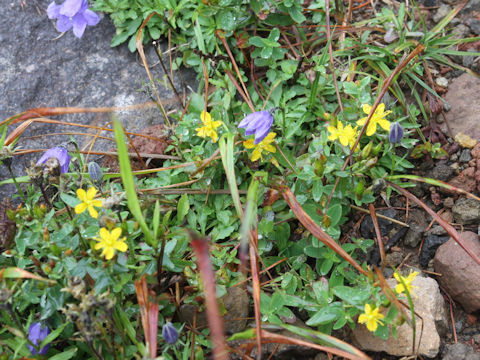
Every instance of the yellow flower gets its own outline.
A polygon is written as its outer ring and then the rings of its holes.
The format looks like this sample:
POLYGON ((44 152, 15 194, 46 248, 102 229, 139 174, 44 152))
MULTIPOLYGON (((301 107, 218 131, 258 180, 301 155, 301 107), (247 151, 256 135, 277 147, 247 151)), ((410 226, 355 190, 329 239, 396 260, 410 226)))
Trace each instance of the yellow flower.
MULTIPOLYGON (((371 118, 367 128, 366 135, 371 137, 375 133, 377 128, 377 124, 385 130, 389 132, 390 126, 390 122, 383 118, 387 115, 391 113, 391 111, 384 112, 386 106, 382 103, 379 104, 371 118)), ((364 113, 369 114, 372 108, 370 105, 364 103, 363 108, 364 113)), ((358 125, 362 126, 365 124, 367 117, 364 117, 357 121, 358 125)))
MULTIPOLYGON (((349 145, 351 149, 352 148, 356 140, 358 134, 357 127, 353 128, 350 124, 344 127, 341 121, 337 121, 337 127, 332 126, 328 126, 327 129, 331 134, 327 138, 331 141, 338 139, 343 146, 349 145)), ((357 145, 356 152, 359 148, 357 145)))
POLYGON ((379 313, 380 308, 376 308, 374 311, 369 304, 365 304, 364 311, 364 313, 359 316, 358 321, 358 322, 362 324, 366 323, 367 329, 372 332, 375 332, 379 324, 383 325, 382 321, 379 319, 381 319, 385 318, 383 314, 379 313))
POLYGON ((197 128, 196 127, 197 135, 198 136, 204 138, 209 137, 213 140, 214 144, 217 141, 218 137, 216 130, 222 123, 222 121, 212 121, 211 115, 207 112, 206 111, 202 111, 200 118, 204 126, 197 128))
POLYGON ((255 145, 254 142, 254 138, 250 139, 243 142, 244 147, 248 149, 254 148, 251 157, 251 161, 256 161, 259 159, 263 160, 262 153, 264 149, 266 152, 275 153, 277 149, 271 144, 274 140, 276 133, 270 132, 261 142, 255 145))
POLYGON ((81 188, 76 191, 77 195, 81 202, 81 203, 75 206, 75 213, 79 214, 83 213, 88 207, 89 214, 94 218, 98 218, 98 212, 93 207, 102 207, 102 201, 98 199, 94 199, 95 195, 96 195, 97 191, 94 187, 90 187, 87 192, 81 188))
POLYGON ((122 231, 120 227, 117 227, 110 232, 105 228, 101 228, 99 233, 101 238, 95 238, 93 239, 99 242, 94 246, 95 250, 103 249, 101 255, 105 257, 108 261, 113 258, 115 250, 124 252, 129 248, 125 242, 125 237, 120 239, 119 238, 122 231))
POLYGON ((399 294, 405 292, 405 287, 408 291, 410 294, 412 290, 412 282, 419 273, 415 271, 415 272, 411 270, 408 276, 404 277, 400 275, 396 272, 394 273, 394 277, 397 281, 398 283, 395 289, 395 291, 399 294), (405 285, 406 286, 401 283, 402 279, 405 285))

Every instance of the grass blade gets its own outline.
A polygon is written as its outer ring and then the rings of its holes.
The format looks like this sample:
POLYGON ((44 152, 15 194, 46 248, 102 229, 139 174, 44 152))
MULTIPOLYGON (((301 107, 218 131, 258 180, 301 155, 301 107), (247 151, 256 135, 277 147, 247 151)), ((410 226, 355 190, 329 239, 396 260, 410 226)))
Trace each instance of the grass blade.
POLYGON ((222 136, 219 141, 219 147, 223 165, 234 204, 238 216, 242 219, 243 213, 238 188, 236 181, 234 163, 234 136, 231 132, 222 136))
POLYGON ((145 237, 146 242, 152 246, 156 246, 155 241, 146 223, 142 213, 136 192, 133 178, 133 175, 126 145, 124 137, 123 127, 119 120, 114 120, 114 129, 118 152, 118 159, 122 181, 126 194, 128 208, 139 224, 145 237))

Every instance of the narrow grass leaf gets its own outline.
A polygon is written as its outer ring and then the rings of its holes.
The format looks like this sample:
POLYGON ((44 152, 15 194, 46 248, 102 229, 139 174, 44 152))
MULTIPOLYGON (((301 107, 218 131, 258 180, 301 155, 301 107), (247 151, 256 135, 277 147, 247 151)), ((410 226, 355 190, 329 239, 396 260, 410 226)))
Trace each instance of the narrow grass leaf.
POLYGON ((234 158, 234 136, 231 132, 222 136, 219 141, 219 147, 222 160, 223 167, 224 167, 233 202, 239 218, 242 218, 243 212, 241 203, 237 184, 235 175, 234 158))
POLYGON ((145 237, 146 242, 151 246, 155 246, 154 240, 142 214, 134 183, 133 176, 127 149, 124 137, 124 132, 122 124, 118 120, 114 120, 114 125, 115 137, 117 145, 118 155, 118 159, 120 167, 120 172, 123 184, 126 194, 128 208, 139 224, 145 237))
POLYGON ((51 360, 67 360, 71 359, 77 352, 78 350, 79 349, 75 347, 71 347, 71 348, 59 354, 57 354, 49 358, 51 360))
POLYGON ((318 344, 335 348, 345 351, 353 355, 358 356, 362 358, 368 358, 365 354, 353 346, 339 339, 329 335, 311 329, 303 328, 288 324, 282 324, 281 327, 308 340, 318 344))
POLYGON ((68 324, 69 323, 64 323, 49 334, 41 343, 39 347, 39 349, 41 349, 53 341, 61 334, 63 330, 68 324))

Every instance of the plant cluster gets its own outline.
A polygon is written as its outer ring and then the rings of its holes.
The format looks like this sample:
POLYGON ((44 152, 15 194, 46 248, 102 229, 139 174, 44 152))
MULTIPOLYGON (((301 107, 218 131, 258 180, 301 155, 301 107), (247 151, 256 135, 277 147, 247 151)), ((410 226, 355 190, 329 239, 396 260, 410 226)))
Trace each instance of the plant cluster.
MULTIPOLYGON (((87 357, 102 359, 146 358, 162 352, 164 359, 202 357, 210 351, 209 328, 195 329, 181 317, 180 306, 190 303, 200 312, 209 310, 207 266, 202 258, 197 237, 208 239, 216 293, 222 315, 230 310, 222 307, 222 298, 231 287, 245 281, 247 257, 269 275, 269 281, 262 285, 254 301, 261 316, 254 320, 279 328, 286 328, 316 342, 359 355, 352 348, 323 335, 347 326, 354 328, 360 322, 382 339, 396 334, 395 326, 410 319, 397 305, 396 296, 410 296, 415 272, 405 276, 395 273, 398 284, 394 293, 386 289, 380 273, 367 266, 366 255, 374 240, 340 236, 353 206, 371 205, 379 194, 389 197, 393 188, 385 186, 387 180, 399 183, 398 175, 414 167, 407 157, 418 141, 428 150, 416 118, 428 119, 418 91, 425 88, 436 100, 434 89, 422 80, 433 60, 453 65, 446 56, 460 54, 449 48, 460 41, 442 33, 452 15, 428 32, 423 21, 414 20, 420 9, 402 4, 396 9, 385 7, 373 16, 351 23, 351 31, 333 31, 329 24, 330 11, 345 20, 349 14, 340 2, 312 1, 214 0, 210 1, 94 0, 92 9, 110 14, 117 29, 112 46, 126 42, 134 52, 138 33, 145 44, 165 36, 181 54, 172 60, 172 67, 190 66, 199 74, 200 87, 189 95, 187 107, 165 119, 170 135, 165 153, 171 155, 159 168, 132 172, 121 124, 114 122, 120 173, 107 173, 77 150, 54 147, 27 170, 26 190, 14 179, 22 206, 3 209, 9 221, 16 223, 14 239, 0 243, 0 284, 1 308, 0 353, 15 356, 47 355, 60 359, 87 357), (419 103, 408 106, 402 91, 408 85, 419 103), (374 28, 384 29, 390 36, 381 40, 374 28), (308 329, 290 325, 303 319, 308 329)), ((66 0, 63 5, 50 4, 49 17, 58 19, 57 28, 81 37, 86 26, 98 22, 85 0, 66 0)), ((10 119, 4 125, 1 160, 10 170, 16 142, 5 138, 10 119)), ((260 335, 248 330, 233 337, 248 339, 260 335)), ((259 280, 259 269, 250 268, 252 278, 259 280)))

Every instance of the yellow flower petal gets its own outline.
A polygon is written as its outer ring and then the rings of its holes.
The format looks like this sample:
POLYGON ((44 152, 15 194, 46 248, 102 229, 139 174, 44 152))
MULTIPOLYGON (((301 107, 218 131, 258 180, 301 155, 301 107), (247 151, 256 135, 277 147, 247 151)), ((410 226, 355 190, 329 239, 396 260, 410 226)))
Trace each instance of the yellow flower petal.
POLYGON ((368 104, 363 104, 362 108, 364 112, 364 113, 368 115, 371 111, 372 107, 368 104))
POLYGON ((96 188, 92 187, 90 187, 87 192, 86 194, 86 198, 89 200, 92 200, 95 196, 97 192, 96 188))
POLYGON ((367 119, 367 117, 364 117, 360 119, 355 123, 358 125, 363 126, 367 119))
POLYGON ((257 148, 256 147, 252 153, 251 160, 252 162, 257 161, 257 160, 262 158, 261 155, 261 151, 257 148))
POLYGON ((243 142, 243 144, 245 148, 250 149, 256 146, 254 144, 254 139, 252 138, 253 139, 249 139, 243 142))
POLYGON ((372 118, 367 127, 366 135, 368 136, 372 136, 376 131, 376 122, 372 121, 373 120, 372 118))
MULTIPOLYGON (((100 242, 94 245, 94 247, 95 250, 99 250, 104 247, 103 246, 102 242, 100 242)), ((94 240, 101 241, 100 239, 96 239, 94 240)))
POLYGON ((109 260, 113 258, 114 254, 114 249, 111 247, 109 247, 104 249, 103 254, 107 260, 109 260))
POLYGON ((78 188, 76 192, 77 196, 82 202, 86 202, 87 200, 86 192, 82 188, 78 188))
POLYGON ((264 150, 268 151, 269 152, 274 153, 276 152, 276 148, 272 145, 271 144, 268 144, 264 145, 264 150))
POLYGON ((384 103, 380 103, 377 107, 375 111, 375 115, 383 115, 385 109, 385 105, 384 103))
POLYGON ((98 213, 94 208, 93 206, 88 206, 88 209, 90 216, 96 219, 98 217, 98 213))
POLYGON ((390 129, 390 122, 388 120, 384 119, 380 119, 379 118, 378 123, 384 130, 389 131, 390 129))
POLYGON ((117 240, 120 236, 122 232, 122 229, 119 227, 117 227, 111 231, 111 236, 112 240, 117 240))
POLYGON ((122 241, 118 241, 114 244, 114 248, 119 251, 123 252, 127 251, 128 247, 126 243, 122 241))
POLYGON ((202 111, 200 115, 200 118, 202 122, 206 124, 210 122, 211 122, 211 116, 209 112, 203 111, 202 111))
POLYGON ((102 200, 98 199, 94 200, 91 201, 91 205, 92 205, 96 207, 102 207, 103 203, 102 204, 102 200))
POLYGON ((87 204, 83 202, 75 206, 75 212, 76 214, 80 214, 84 212, 87 208, 87 204))

